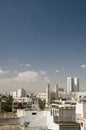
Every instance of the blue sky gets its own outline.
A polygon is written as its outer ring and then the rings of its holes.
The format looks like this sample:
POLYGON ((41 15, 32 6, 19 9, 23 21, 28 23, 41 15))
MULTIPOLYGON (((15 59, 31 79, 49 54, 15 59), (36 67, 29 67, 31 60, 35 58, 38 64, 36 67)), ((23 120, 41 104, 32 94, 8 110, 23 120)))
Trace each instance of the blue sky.
POLYGON ((12 78, 18 78, 19 74, 23 74, 23 78, 27 75, 32 75, 28 72, 34 72, 38 74, 41 79, 35 82, 30 79, 26 86, 26 82, 23 83, 23 86, 28 89, 28 87, 34 89, 34 88, 40 91, 42 87, 46 88, 46 85, 49 81, 52 87, 57 83, 61 86, 66 88, 66 76, 75 76, 79 77, 80 81, 80 88, 85 90, 86 82, 86 1, 84 0, 57 0, 14 0, 16 1, 10 0, 1 0, 0 3, 0 65, 1 71, 0 78, 1 76, 0 83, 1 89, 5 90, 10 90, 13 88, 21 87, 21 83, 14 82, 12 78), (45 74, 40 75, 40 71, 45 72, 45 74), (45 80, 46 79, 48 80, 46 83, 45 80))

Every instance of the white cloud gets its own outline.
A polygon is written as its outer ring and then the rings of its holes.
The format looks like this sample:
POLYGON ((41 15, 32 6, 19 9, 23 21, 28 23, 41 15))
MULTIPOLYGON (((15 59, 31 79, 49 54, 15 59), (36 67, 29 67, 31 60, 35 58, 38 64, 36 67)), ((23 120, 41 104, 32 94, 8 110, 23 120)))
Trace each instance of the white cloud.
MULTIPOLYGON (((2 75, 0 75, 0 76, 4 76, 2 77, 4 78, 0 77, 0 84, 1 88, 0 86, 0 91, 12 91, 13 89, 15 90, 17 88, 22 88, 20 87, 24 88, 27 88, 27 90, 35 91, 39 90, 41 90, 39 91, 44 90, 44 87, 46 90, 46 84, 50 82, 48 81, 50 81, 48 76, 44 75, 44 76, 38 72, 33 70, 34 71, 29 71, 19 72, 16 70, 13 71, 5 71, 7 72, 5 73, 9 72, 6 76, 2 75), (14 74, 13 73, 17 75, 11 75, 14 74), (12 72, 12 74, 10 73, 12 72)), ((45 74, 44 72, 43 74, 45 74)), ((2 71, 1 72, 2 74, 2 71)))
POLYGON ((33 82, 38 81, 40 77, 38 73, 34 71, 25 71, 27 72, 22 72, 18 74, 18 76, 14 78, 15 80, 20 81, 24 81, 33 82))
POLYGON ((31 67, 33 65, 29 64, 22 64, 24 63, 20 64, 20 66, 27 67, 31 67))
POLYGON ((18 71, 16 70, 14 70, 13 73, 18 74, 18 71))
POLYGON ((57 70, 54 72, 58 73, 61 71, 57 70))
POLYGON ((0 69, 0 75, 4 75, 9 73, 9 71, 7 71, 0 69))
POLYGON ((33 65, 29 64, 25 64, 25 67, 31 67, 33 65))
POLYGON ((46 75, 46 71, 42 70, 39 72, 42 76, 46 75))
POLYGON ((86 68, 86 65, 84 63, 83 65, 82 63, 81 68, 86 68))
POLYGON ((45 76, 44 78, 45 82, 49 83, 50 81, 48 76, 45 76))

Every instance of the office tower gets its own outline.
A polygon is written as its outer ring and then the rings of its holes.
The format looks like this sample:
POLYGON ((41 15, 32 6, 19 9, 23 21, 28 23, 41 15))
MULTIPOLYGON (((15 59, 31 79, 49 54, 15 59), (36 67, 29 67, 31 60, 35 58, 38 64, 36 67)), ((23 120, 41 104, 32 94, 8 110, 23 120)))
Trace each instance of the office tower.
POLYGON ((70 77, 67 77, 67 91, 68 93, 73 92, 74 92, 74 78, 70 77))
POLYGON ((75 91, 79 91, 79 80, 76 76, 74 79, 75 91))
POLYGON ((46 106, 49 106, 50 104, 50 84, 48 84, 46 91, 46 106))
POLYGON ((58 99, 58 93, 59 87, 58 89, 58 84, 56 84, 55 87, 55 98, 58 99))
POLYGON ((79 91, 79 79, 77 77, 71 78, 73 77, 67 77, 67 91, 68 93, 73 92, 79 91))
POLYGON ((26 95, 26 91, 25 90, 21 88, 22 89, 18 89, 17 92, 17 97, 25 97, 26 95))
POLYGON ((13 92, 12 97, 13 95, 13 98, 17 97, 17 92, 13 92))

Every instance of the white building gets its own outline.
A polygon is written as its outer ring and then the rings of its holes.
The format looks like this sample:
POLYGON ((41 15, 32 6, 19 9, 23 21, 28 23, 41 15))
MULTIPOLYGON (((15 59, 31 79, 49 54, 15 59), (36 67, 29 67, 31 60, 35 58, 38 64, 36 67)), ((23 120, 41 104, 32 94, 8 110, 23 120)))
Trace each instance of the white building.
POLYGON ((59 90, 58 85, 57 83, 55 86, 55 99, 58 99, 58 94, 59 90))
POLYGON ((77 101, 76 108, 76 119, 82 117, 83 117, 84 113, 84 110, 83 112, 84 108, 84 104, 82 103, 78 103, 77 101))
POLYGON ((76 119, 77 121, 80 125, 81 130, 86 130, 86 103, 77 103, 76 108, 76 119))
POLYGON ((74 79, 74 81, 75 91, 79 91, 79 80, 76 76, 74 79))
POLYGON ((17 97, 26 97, 26 91, 25 90, 21 88, 22 89, 18 89, 17 92, 17 97))
POLYGON ((50 86, 49 83, 46 89, 46 106, 49 106, 50 104, 50 97, 51 99, 50 92, 50 86))
POLYGON ((68 93, 73 92, 74 92, 74 82, 73 78, 69 77, 67 77, 67 91, 68 93))
MULTIPOLYGON (((51 109, 51 112, 47 110, 48 111, 36 111, 38 110, 30 111, 25 111, 21 121, 23 125, 25 121, 28 122, 29 122, 28 128, 26 129, 36 130, 34 129, 41 130, 39 129, 44 130, 80 130, 80 128, 79 124, 75 122, 75 102, 69 101, 64 101, 66 102, 60 101, 56 101, 51 105, 53 105, 51 109), (55 111, 57 110, 58 112, 55 111)), ((23 112, 19 112, 16 114, 21 115, 23 114, 23 112)))
POLYGON ((17 92, 15 92, 17 91, 13 92, 13 99, 17 97, 17 92))
POLYGON ((16 90, 18 91, 14 91, 12 95, 13 95, 13 98, 20 97, 26 97, 27 95, 26 91, 22 88, 18 89, 16 90))

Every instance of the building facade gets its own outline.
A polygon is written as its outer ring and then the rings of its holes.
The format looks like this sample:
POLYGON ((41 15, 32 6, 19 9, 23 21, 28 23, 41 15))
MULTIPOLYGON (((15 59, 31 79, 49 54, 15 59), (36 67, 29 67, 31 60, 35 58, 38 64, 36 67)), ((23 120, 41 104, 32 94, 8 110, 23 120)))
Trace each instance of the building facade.
POLYGON ((74 101, 69 100, 65 101, 60 100, 56 100, 52 103, 51 114, 52 115, 54 116, 54 121, 57 122, 75 122, 76 120, 76 115, 75 110, 76 106, 76 102, 74 101))
POLYGON ((18 109, 27 109, 27 108, 31 109, 32 107, 32 103, 33 105, 32 99, 27 97, 19 97, 21 98, 17 97, 13 100, 12 107, 13 111, 16 111, 18 109))

